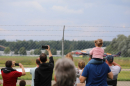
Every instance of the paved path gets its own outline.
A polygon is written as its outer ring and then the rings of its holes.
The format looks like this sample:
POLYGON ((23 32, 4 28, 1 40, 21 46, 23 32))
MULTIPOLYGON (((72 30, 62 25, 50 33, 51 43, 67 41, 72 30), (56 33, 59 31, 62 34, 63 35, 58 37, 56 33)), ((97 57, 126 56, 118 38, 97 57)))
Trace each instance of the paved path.
MULTIPOLYGON (((130 81, 118 81, 117 84, 117 86, 130 86, 130 81)), ((31 80, 26 80, 27 85, 31 85, 31 80)), ((54 79, 53 81, 52 79, 52 86, 55 82, 54 79)), ((19 80, 18 81, 19 83, 19 80)))
MULTIPOLYGON (((117 81, 117 86, 130 86, 130 81, 117 81)), ((26 85, 31 85, 31 80, 26 80, 26 85)), ((55 82, 54 79, 53 81, 52 79, 52 86, 55 82)), ((17 83, 17 85, 19 85, 19 81, 21 80, 18 80, 17 83)), ((4 82, 1 80, 0 80, 0 81, 4 82)))
MULTIPOLYGON (((130 81, 118 81, 117 84, 117 86, 130 86, 130 81)), ((31 85, 31 80, 26 80, 26 84, 29 85, 31 85)), ((130 69, 123 69, 120 71, 130 71, 130 69)), ((53 81, 52 79, 52 86, 55 82, 54 79, 53 81)), ((19 84, 20 79, 19 81, 18 79, 17 84, 19 84)), ((0 81, 4 82, 1 80, 0 80, 0 81)))

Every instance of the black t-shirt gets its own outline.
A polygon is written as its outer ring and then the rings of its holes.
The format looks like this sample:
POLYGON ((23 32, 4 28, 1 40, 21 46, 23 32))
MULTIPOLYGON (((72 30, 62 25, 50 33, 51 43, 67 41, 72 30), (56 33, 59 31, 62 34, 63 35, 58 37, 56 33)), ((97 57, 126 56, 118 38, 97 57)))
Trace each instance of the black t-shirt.
POLYGON ((34 82, 34 86, 51 86, 52 74, 53 74, 54 62, 53 57, 48 58, 50 59, 49 62, 50 63, 43 63, 39 65, 39 66, 35 71, 35 77, 34 82))

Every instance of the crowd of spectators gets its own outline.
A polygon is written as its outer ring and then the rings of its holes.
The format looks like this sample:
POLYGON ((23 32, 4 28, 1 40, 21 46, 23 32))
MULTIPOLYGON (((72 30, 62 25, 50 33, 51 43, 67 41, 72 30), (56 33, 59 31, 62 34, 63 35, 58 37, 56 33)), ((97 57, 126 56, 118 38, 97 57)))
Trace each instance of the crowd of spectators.
MULTIPOLYGON (((66 58, 58 59, 55 64, 55 69, 54 66, 54 62, 52 54, 50 48, 49 44, 47 49, 49 56, 49 62, 47 62, 47 55, 44 53, 41 54, 36 60, 36 67, 30 69, 30 73, 32 76, 32 82, 31 86, 49 86, 53 85, 51 84, 53 72, 53 70, 55 70, 54 77, 55 82, 57 82, 52 86, 115 86, 117 85, 117 81, 118 73, 120 73, 121 69, 121 66, 118 64, 114 62, 114 57, 110 55, 107 56, 105 61, 103 61, 103 56, 104 50, 100 48, 103 44, 103 42, 101 39, 95 40, 95 45, 96 47, 91 50, 90 53, 89 63, 86 65, 85 66, 85 61, 81 60, 77 63, 78 67, 77 67, 74 65, 72 53, 68 53, 65 57, 66 58)), ((2 79, 3 77, 3 86, 16 86, 17 78, 25 75, 26 74, 24 68, 24 66, 20 63, 18 64, 19 66, 22 70, 22 72, 19 72, 13 68, 15 65, 15 61, 8 60, 5 64, 5 68, 2 68, 1 71, 2 79)), ((26 85, 26 81, 25 80, 21 80, 19 83, 19 86, 24 86, 26 85)), ((1 85, 2 83, 2 82, 0 82, 1 85)))

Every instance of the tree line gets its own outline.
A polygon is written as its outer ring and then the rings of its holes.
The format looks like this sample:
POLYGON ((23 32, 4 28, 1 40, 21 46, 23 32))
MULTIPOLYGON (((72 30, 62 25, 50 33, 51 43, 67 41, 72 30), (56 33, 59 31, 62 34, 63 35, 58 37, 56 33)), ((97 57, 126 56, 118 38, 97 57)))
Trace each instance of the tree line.
MULTIPOLYGON (((56 54, 56 50, 62 50, 62 41, 58 40, 60 41, 32 41, 34 40, 23 41, 19 40, 13 41, 0 40, 0 45, 7 47, 8 47, 7 49, 10 48, 10 51, 14 51, 16 55, 19 51, 19 54, 27 55, 26 54, 24 51, 28 50, 35 49, 35 52, 31 52, 34 54, 38 54, 36 52, 40 53, 41 48, 42 50, 42 45, 50 45, 51 49, 52 49, 52 53, 55 54, 56 54), (25 53, 20 53, 23 52, 25 53)), ((64 43, 64 54, 66 54, 71 51, 76 50, 81 50, 89 48, 91 48, 95 47, 94 41, 86 41, 82 40, 80 41, 76 41, 72 40, 74 41, 65 40, 64 43)), ((110 43, 110 41, 104 41, 103 46, 104 47, 108 46, 110 43)), ((6 50, 6 49, 0 48, 0 50, 4 50, 2 51, 6 50)))
POLYGON ((128 57, 130 57, 130 34, 128 37, 124 35, 118 35, 116 39, 115 37, 112 41, 109 45, 109 46, 106 47, 105 52, 108 52, 114 54, 120 51, 121 51, 121 56, 128 57))
MULTIPOLYGON (((5 48, 7 49, 0 48, 1 51, 7 51, 4 53, 8 53, 10 51, 14 51, 15 54, 19 54, 26 55, 26 50, 29 50, 34 49, 34 52, 31 52, 31 54, 36 54, 36 55, 41 53, 42 45, 50 45, 51 49, 53 55, 55 55, 57 50, 62 50, 62 41, 58 40, 60 41, 32 41, 34 40, 23 41, 19 40, 13 41, 0 40, 0 45, 7 47, 5 48)), ((119 35, 111 41, 104 41, 103 43, 103 47, 106 47, 105 52, 106 53, 116 54, 117 52, 121 51, 121 56, 128 57, 130 57, 130 34, 128 37, 124 35, 119 35)), ((74 41, 65 40, 64 43, 64 54, 68 54, 67 53, 72 51, 75 50, 82 50, 84 49, 91 48, 95 47, 94 41, 86 41, 82 40, 80 41, 76 41, 72 40, 74 41)), ((48 53, 46 52, 45 52, 46 54, 48 53)))

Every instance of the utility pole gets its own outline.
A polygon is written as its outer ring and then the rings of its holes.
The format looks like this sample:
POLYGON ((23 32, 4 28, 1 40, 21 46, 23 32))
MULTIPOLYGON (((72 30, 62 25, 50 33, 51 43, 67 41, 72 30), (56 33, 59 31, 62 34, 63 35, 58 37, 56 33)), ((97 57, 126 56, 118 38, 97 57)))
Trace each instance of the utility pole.
POLYGON ((63 32, 62 43, 62 59, 64 56, 64 36, 65 24, 63 28, 63 32))

